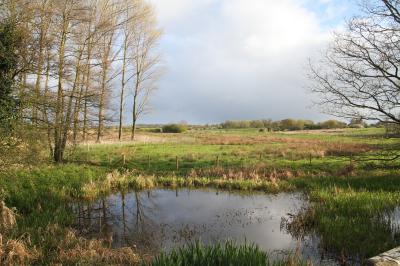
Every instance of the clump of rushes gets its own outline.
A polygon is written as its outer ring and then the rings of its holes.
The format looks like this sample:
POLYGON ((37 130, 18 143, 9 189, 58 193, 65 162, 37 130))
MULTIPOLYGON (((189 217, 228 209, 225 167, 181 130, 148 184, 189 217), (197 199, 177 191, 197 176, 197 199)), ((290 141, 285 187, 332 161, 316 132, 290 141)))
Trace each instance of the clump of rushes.
POLYGON ((336 257, 341 263, 348 263, 363 264, 365 259, 396 247, 400 244, 400 228, 393 228, 394 223, 391 218, 391 214, 394 208, 400 204, 400 193, 396 192, 380 191, 358 191, 350 187, 343 187, 334 185, 330 188, 320 189, 310 193, 313 204, 294 215, 283 224, 286 228, 294 237, 301 238, 308 235, 318 235, 320 238, 320 247, 336 257))
POLYGON ((0 204, 0 232, 4 232, 12 229, 16 224, 16 216, 15 211, 7 207, 3 201, 1 201, 0 204))
POLYGON ((107 195, 113 191, 119 191, 134 190, 138 191, 146 189, 151 189, 156 187, 173 188, 181 187, 198 188, 207 187, 231 190, 252 191, 262 191, 270 193, 275 193, 287 191, 292 191, 296 188, 287 181, 254 180, 238 179, 228 179, 224 178, 220 179, 200 177, 190 177, 186 178, 173 176, 167 177, 146 176, 138 175, 129 171, 123 172, 115 171, 108 174, 104 180, 98 180, 96 183, 91 181, 83 185, 80 198, 91 200, 103 195, 107 195))
POLYGON ((16 215, 15 211, 7 207, 2 200, 0 203, 0 265, 27 265, 31 261, 38 257, 38 252, 35 247, 31 248, 28 247, 29 239, 22 238, 18 239, 9 239, 10 232, 15 228, 16 224, 16 215))
POLYGON ((292 256, 279 260, 272 260, 268 255, 268 254, 262 251, 255 245, 250 245, 246 244, 242 245, 236 245, 233 241, 228 241, 223 244, 218 244, 209 246, 205 246, 199 242, 191 244, 186 247, 175 250, 168 254, 164 253, 154 258, 149 264, 152 266, 184 266, 186 265, 201 266, 213 265, 218 266, 226 265, 245 266, 260 266, 301 265, 306 265, 308 264, 292 256))
MULTIPOLYGON (((119 248, 113 249, 106 245, 103 241, 95 239, 93 240, 88 240, 84 238, 76 236, 75 232, 68 230, 65 235, 59 242, 58 247, 58 253, 54 261, 63 265, 138 265, 141 259, 133 249, 129 247, 119 248)), ((59 228, 52 226, 57 230, 59 230, 59 228)))

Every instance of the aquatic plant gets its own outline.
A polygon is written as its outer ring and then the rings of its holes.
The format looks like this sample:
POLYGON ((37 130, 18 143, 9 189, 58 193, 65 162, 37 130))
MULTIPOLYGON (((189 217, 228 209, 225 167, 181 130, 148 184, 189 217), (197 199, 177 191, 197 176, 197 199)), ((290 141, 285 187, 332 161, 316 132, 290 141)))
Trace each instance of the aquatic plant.
POLYGON ((224 265, 247 266, 258 266, 303 265, 307 265, 307 263, 302 261, 299 259, 292 256, 282 259, 271 259, 266 252, 260 250, 256 245, 252 244, 236 245, 233 241, 228 241, 222 244, 220 243, 213 245, 206 246, 198 242, 194 243, 182 248, 173 251, 169 254, 164 253, 154 258, 149 264, 152 266, 186 266, 184 265, 201 266, 211 265, 220 266, 224 265))

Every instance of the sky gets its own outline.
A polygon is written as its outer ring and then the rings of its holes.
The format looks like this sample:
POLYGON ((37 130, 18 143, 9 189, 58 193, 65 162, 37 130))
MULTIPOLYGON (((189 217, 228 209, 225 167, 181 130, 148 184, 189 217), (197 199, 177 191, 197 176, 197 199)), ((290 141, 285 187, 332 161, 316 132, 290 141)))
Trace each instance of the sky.
POLYGON ((332 32, 341 29, 346 21, 355 11, 354 3, 346 0, 169 0, 149 0, 155 7, 160 26, 164 33, 160 43, 165 71, 158 83, 158 90, 153 96, 151 103, 152 111, 140 122, 147 123, 167 123, 184 121, 193 124, 218 123, 227 120, 256 119, 270 119, 277 120, 286 118, 309 119, 319 121, 330 118, 313 105, 314 96, 308 91, 306 74, 309 59, 316 60, 332 37, 332 32))

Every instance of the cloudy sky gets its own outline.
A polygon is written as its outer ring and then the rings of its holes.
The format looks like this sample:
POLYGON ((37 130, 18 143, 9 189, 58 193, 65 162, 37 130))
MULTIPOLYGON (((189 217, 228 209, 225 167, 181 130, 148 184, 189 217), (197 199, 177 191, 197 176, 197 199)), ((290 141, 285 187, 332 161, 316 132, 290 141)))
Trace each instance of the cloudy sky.
POLYGON ((307 82, 305 76, 308 59, 317 57, 330 38, 332 31, 339 29, 355 10, 349 0, 171 0, 150 0, 156 8, 160 26, 165 30, 160 45, 163 54, 166 71, 159 83, 159 89, 152 99, 153 111, 141 122, 154 123, 164 123, 184 121, 191 123, 215 123, 230 119, 259 119, 263 118, 280 119, 291 117, 318 120, 328 118, 312 107, 312 95, 306 90, 307 82))

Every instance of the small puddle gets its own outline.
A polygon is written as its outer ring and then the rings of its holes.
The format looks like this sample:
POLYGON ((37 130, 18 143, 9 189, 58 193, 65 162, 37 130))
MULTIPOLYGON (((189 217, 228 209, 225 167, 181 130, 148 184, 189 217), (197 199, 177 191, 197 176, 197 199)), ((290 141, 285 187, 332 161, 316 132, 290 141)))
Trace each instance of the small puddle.
MULTIPOLYGON (((309 259, 318 265, 321 261, 322 256, 318 250, 319 238, 311 237, 297 240, 281 227, 282 218, 288 218, 288 213, 297 213, 299 209, 307 206, 307 202, 301 194, 291 194, 283 193, 276 195, 235 193, 210 189, 200 190, 191 190, 187 189, 175 190, 159 189, 148 191, 115 194, 92 203, 79 203, 73 207, 78 217, 77 226, 82 234, 88 237, 101 237, 109 240, 113 247, 134 246, 142 253, 155 255, 163 251, 167 252, 173 249, 198 240, 207 244, 219 242, 230 239, 240 243, 255 243, 263 250, 268 252, 277 257, 289 252, 294 253, 298 250, 305 259, 309 259)), ((324 265, 337 265, 334 261, 324 260, 324 265)))

